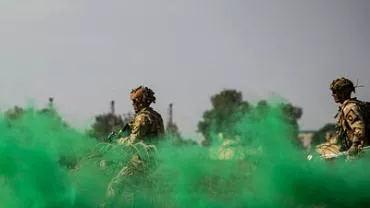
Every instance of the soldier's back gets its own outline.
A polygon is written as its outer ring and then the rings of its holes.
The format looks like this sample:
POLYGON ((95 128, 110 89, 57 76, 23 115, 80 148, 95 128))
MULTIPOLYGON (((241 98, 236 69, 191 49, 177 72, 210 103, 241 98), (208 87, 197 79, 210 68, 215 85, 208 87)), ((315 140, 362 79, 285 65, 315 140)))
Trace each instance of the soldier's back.
POLYGON ((156 137, 156 138, 161 137, 164 133, 164 126, 162 116, 156 111, 152 108, 148 107, 150 108, 144 108, 143 110, 139 112, 137 116, 142 117, 144 122, 145 129, 145 135, 143 135, 143 136, 151 138, 156 137))
POLYGON ((370 134, 370 103, 368 102, 363 101, 359 100, 356 98, 352 98, 347 100, 342 104, 340 108, 341 112, 341 116, 339 117, 338 124, 348 135, 352 135, 355 128, 358 132, 364 132, 361 134, 364 138, 366 145, 370 144, 369 138, 370 134))

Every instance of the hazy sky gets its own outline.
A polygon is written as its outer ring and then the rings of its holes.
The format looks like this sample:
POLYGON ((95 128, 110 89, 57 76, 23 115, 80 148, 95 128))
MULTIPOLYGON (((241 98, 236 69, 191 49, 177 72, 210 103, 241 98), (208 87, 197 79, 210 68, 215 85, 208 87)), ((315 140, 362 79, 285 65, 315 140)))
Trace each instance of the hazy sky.
POLYGON ((94 114, 109 111, 109 100, 116 100, 118 112, 124 113, 132 110, 129 98, 129 91, 141 84, 151 87, 156 93, 158 102, 154 105, 167 121, 167 107, 170 102, 174 102, 174 118, 184 135, 193 135, 203 112, 211 107, 209 97, 225 88, 237 89, 243 92, 244 99, 255 101, 276 93, 305 110, 300 123, 303 130, 316 129, 330 121, 337 108, 330 97, 329 84, 335 77, 346 76, 367 87, 358 89, 357 97, 370 100, 370 1, 366 0, 291 0, 281 1, 191 0, 175 1, 171 0, 141 1, 107 0, 3 0, 0 4, 0 108, 5 109, 16 104, 24 107, 29 99, 34 99, 39 106, 46 104, 48 97, 53 95, 61 113, 70 123, 82 128, 90 123, 94 114))

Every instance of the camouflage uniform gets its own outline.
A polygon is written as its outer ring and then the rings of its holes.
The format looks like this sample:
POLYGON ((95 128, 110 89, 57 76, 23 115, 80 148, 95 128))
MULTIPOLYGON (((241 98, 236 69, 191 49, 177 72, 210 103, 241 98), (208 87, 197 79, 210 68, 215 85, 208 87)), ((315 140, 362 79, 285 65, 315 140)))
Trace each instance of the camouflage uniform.
POLYGON ((348 142, 352 143, 359 142, 363 145, 365 144, 366 140, 366 131, 364 118, 363 118, 356 99, 354 98, 355 99, 350 99, 345 101, 339 108, 338 112, 336 116, 337 122, 337 124, 340 129, 346 136, 349 140, 348 142))
POLYGON ((124 142, 132 143, 136 143, 140 141, 142 141, 146 143, 151 144, 155 143, 156 138, 157 139, 164 134, 164 129, 163 120, 160 114, 154 110, 150 107, 146 107, 142 109, 136 114, 136 115, 134 120, 130 123, 131 132, 129 136, 125 138, 119 140, 119 143, 126 143, 124 142))
POLYGON ((133 192, 138 190, 133 185, 137 185, 139 181, 143 182, 147 173, 151 171, 156 165, 155 155, 156 149, 154 145, 164 133, 164 129, 163 120, 160 114, 151 108, 149 105, 155 101, 154 92, 148 88, 141 86, 132 91, 130 97, 133 103, 136 114, 134 120, 129 124, 131 131, 127 137, 119 139, 118 144, 126 146, 131 146, 135 151, 131 158, 129 163, 119 171, 119 172, 111 181, 108 186, 107 195, 108 199, 117 198, 127 201, 131 201, 134 200, 126 197, 132 196, 133 192), (118 197, 116 197, 118 193, 118 197))
POLYGON ((355 88, 352 82, 345 78, 341 78, 334 80, 331 84, 330 88, 332 91, 334 96, 341 93, 347 93, 347 95, 337 100, 340 104, 338 111, 335 117, 338 130, 337 134, 341 141, 342 145, 341 150, 348 151, 350 155, 356 155, 361 149, 363 147, 368 144, 368 139, 366 133, 366 124, 363 112, 360 106, 361 102, 355 98, 350 97, 351 92, 354 92, 355 88))

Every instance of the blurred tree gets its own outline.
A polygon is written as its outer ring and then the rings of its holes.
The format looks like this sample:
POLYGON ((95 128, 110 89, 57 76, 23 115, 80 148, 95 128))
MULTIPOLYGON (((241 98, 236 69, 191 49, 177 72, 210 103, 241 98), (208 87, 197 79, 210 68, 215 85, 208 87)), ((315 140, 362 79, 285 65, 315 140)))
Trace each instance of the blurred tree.
POLYGON ((253 109, 251 117, 252 116, 255 121, 263 120, 265 116, 266 113, 271 110, 278 110, 280 111, 282 120, 287 126, 286 132, 291 142, 295 145, 300 147, 304 147, 303 146, 299 139, 298 140, 299 128, 298 121, 301 117, 303 113, 302 108, 293 105, 289 103, 278 103, 277 105, 273 105, 269 103, 265 100, 260 100, 257 104, 257 106, 253 109))
MULTIPOLYGON (((33 128, 36 126, 29 126, 30 122, 34 119, 40 121, 42 125, 39 126, 38 133, 42 133, 40 132, 43 131, 44 135, 50 136, 50 142, 54 142, 59 143, 58 139, 63 136, 64 133, 73 134, 77 136, 81 135, 80 132, 68 125, 59 114, 55 109, 52 104, 53 99, 49 99, 49 103, 47 107, 40 109, 36 109, 31 107, 24 109, 20 107, 16 106, 10 109, 5 112, 5 118, 8 125, 7 127, 16 131, 14 132, 20 132, 19 136, 13 137, 20 142, 26 142, 30 138, 26 135, 33 131, 29 128, 33 128)), ((73 149, 67 149, 61 148, 57 150, 59 155, 59 164, 64 167, 73 168, 77 163, 77 157, 73 149)), ((33 135, 31 133, 30 137, 31 139, 33 135)))
POLYGON ((182 137, 180 132, 178 128, 176 123, 172 122, 173 123, 167 123, 166 132, 167 136, 169 136, 172 140, 172 141, 175 146, 190 145, 195 145, 198 143, 191 139, 186 139, 182 137))
POLYGON ((257 104, 256 108, 257 112, 261 112, 262 113, 266 112, 269 108, 269 105, 267 101, 265 100, 260 100, 257 104))
POLYGON ((10 125, 13 121, 19 120, 18 119, 22 118, 22 116, 26 114, 31 115, 28 113, 35 113, 39 115, 46 116, 50 119, 52 119, 53 120, 56 127, 65 126, 63 127, 68 127, 68 125, 54 108, 50 103, 49 103, 47 107, 41 109, 29 108, 24 109, 18 106, 14 106, 13 108, 9 109, 5 112, 5 118, 8 119, 10 125))
POLYGON ((255 121, 257 121, 263 119, 265 115, 271 107, 266 100, 260 100, 257 104, 257 106, 253 109, 252 114, 251 116, 253 117, 255 121))
POLYGON ((191 145, 197 145, 199 144, 195 141, 191 139, 187 139, 181 138, 182 139, 174 140, 173 144, 176 146, 180 146, 191 145))
POLYGON ((134 119, 134 114, 130 113, 123 114, 123 117, 115 113, 115 102, 113 99, 110 103, 111 108, 109 113, 105 113, 95 116, 95 120, 91 127, 91 129, 89 129, 87 133, 89 136, 94 138, 98 140, 98 141, 102 141, 106 142, 106 140, 109 134, 113 131, 117 132, 117 131, 121 130, 124 126, 132 120, 134 119))
POLYGON ((111 113, 104 113, 106 114, 102 114, 95 116, 95 121, 92 126, 88 133, 89 136, 95 138, 100 141, 105 141, 105 140, 109 134, 113 131, 118 131, 123 128, 126 123, 124 122, 128 122, 132 120, 132 114, 125 114, 123 119, 122 116, 113 114, 111 113))
POLYGON ((208 110, 203 113, 203 121, 198 122, 198 131, 204 136, 204 140, 201 145, 207 146, 210 145, 212 141, 211 134, 213 133, 218 134, 221 132, 228 138, 233 138, 236 134, 232 127, 234 125, 250 110, 250 106, 248 102, 244 101, 243 102, 242 93, 236 90, 225 89, 219 93, 212 96, 211 99, 212 109, 208 110))
POLYGON ((298 121, 302 116, 303 112, 302 108, 293 105, 289 103, 281 103, 279 106, 281 110, 283 118, 283 120, 287 123, 289 128, 288 131, 289 138, 294 145, 298 147, 303 148, 303 144, 301 142, 298 137, 299 133, 299 126, 298 121))
POLYGON ((13 108, 9 109, 5 112, 5 117, 6 119, 10 119, 12 120, 20 118, 23 114, 24 113, 24 109, 18 106, 14 106, 13 108))
POLYGON ((336 131, 336 125, 333 123, 327 123, 314 134, 311 141, 311 145, 316 145, 321 144, 327 142, 326 135, 327 137, 327 133, 331 133, 336 131))

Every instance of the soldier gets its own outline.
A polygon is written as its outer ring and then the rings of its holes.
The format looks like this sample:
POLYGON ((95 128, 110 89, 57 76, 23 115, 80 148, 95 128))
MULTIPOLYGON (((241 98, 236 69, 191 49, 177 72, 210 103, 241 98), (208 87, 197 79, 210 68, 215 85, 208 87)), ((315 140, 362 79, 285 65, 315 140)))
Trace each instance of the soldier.
POLYGON ((139 87, 131 91, 130 97, 136 114, 134 120, 129 124, 131 129, 131 133, 128 137, 119 139, 118 143, 129 143, 133 144, 142 141, 146 143, 155 143, 155 140, 162 136, 164 133, 164 127, 163 120, 160 114, 154 110, 150 107, 151 103, 155 103, 156 99, 152 90, 146 87, 140 86, 139 87))
POLYGON ((129 124, 131 131, 127 137, 121 138, 118 140, 118 144, 127 146, 134 145, 137 152, 133 154, 128 164, 121 169, 116 176, 112 179, 108 185, 107 196, 109 201, 122 200, 128 203, 132 203, 133 198, 132 197, 133 192, 138 191, 134 186, 144 181, 147 174, 156 165, 155 156, 155 148, 154 144, 164 135, 164 126, 162 116, 150 107, 151 103, 155 103, 156 99, 152 90, 143 86, 139 86, 139 87, 131 91, 130 97, 136 114, 134 120, 129 124))
POLYGON ((338 112, 335 116, 338 130, 338 137, 341 142, 341 151, 348 151, 350 157, 354 156, 366 145, 368 145, 368 135, 366 135, 366 125, 364 109, 361 106, 362 101, 359 100, 355 97, 351 98, 351 93, 355 91, 355 87, 352 81, 344 77, 333 80, 330 86, 331 91, 335 102, 340 104, 338 112))

